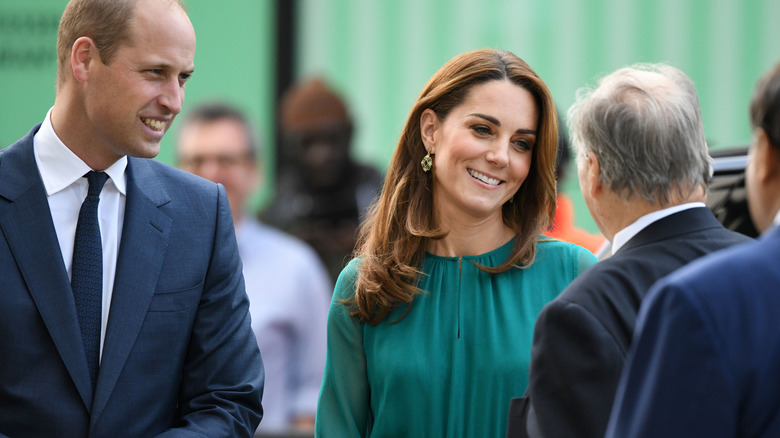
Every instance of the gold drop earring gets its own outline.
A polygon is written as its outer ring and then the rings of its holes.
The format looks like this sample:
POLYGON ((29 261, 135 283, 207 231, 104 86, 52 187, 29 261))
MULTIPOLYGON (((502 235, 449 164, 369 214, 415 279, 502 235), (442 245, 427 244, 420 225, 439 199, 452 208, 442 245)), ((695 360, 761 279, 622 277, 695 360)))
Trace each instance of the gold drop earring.
POLYGON ((429 150, 426 155, 422 158, 421 165, 424 172, 427 172, 431 170, 433 166, 433 160, 430 154, 429 150))

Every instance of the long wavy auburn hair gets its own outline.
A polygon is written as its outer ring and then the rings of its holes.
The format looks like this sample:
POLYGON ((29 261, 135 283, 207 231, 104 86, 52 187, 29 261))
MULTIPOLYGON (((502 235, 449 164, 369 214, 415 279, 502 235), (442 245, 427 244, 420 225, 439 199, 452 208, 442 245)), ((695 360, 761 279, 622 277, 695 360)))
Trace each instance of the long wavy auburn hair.
POLYGON ((354 297, 343 301, 351 315, 370 325, 377 325, 392 311, 405 303, 411 304, 415 295, 426 292, 417 287, 422 260, 430 239, 442 239, 448 232, 437 227, 434 210, 432 172, 423 172, 420 162, 427 153, 422 141, 420 122, 422 112, 430 107, 442 122, 453 109, 462 103, 475 85, 495 80, 508 80, 529 91, 534 98, 538 112, 537 138, 532 153, 532 161, 528 176, 511 201, 503 205, 503 221, 517 233, 510 258, 498 267, 479 267, 486 272, 499 273, 514 268, 527 267, 534 261, 537 238, 551 221, 555 213, 556 199, 555 164, 558 138, 556 109, 548 88, 535 72, 521 59, 510 52, 487 49, 465 52, 450 60, 428 81, 410 112, 391 160, 381 194, 370 209, 360 229, 355 256, 361 259, 354 297))

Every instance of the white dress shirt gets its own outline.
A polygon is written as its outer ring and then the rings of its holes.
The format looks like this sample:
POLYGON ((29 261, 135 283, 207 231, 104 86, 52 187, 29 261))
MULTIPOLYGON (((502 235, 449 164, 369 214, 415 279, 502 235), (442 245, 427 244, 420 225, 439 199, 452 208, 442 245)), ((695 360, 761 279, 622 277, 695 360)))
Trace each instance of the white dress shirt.
POLYGON ((691 202, 666 208, 652 212, 641 217, 631 224, 614 235, 612 243, 612 253, 613 255, 632 238, 642 230, 651 224, 663 218, 678 212, 693 208, 706 207, 705 203, 699 202, 691 202))
MULTIPOLYGON (((50 109, 38 132, 34 135, 34 151, 36 163, 47 194, 49 206, 63 259, 69 278, 71 276, 74 241, 80 208, 87 195, 88 181, 83 176, 92 169, 63 144, 53 129, 50 109)), ((123 157, 104 171, 109 177, 100 195, 98 215, 103 252, 103 284, 101 338, 100 351, 102 352, 109 312, 116 269, 117 259, 122 231, 126 197, 126 174, 127 158, 123 157)))
POLYGON ((772 228, 779 225, 780 225, 780 210, 778 210, 773 220, 772 227, 769 228, 772 228))

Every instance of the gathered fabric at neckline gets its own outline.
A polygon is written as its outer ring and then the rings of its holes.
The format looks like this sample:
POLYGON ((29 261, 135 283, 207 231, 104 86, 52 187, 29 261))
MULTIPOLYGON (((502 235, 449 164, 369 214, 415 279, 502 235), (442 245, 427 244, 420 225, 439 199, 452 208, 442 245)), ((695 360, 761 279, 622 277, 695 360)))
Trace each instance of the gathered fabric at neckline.
POLYGON ((477 255, 457 256, 443 256, 434 254, 430 252, 425 252, 425 258, 436 259, 443 261, 447 261, 470 260, 470 261, 484 259, 494 259, 497 257, 504 256, 503 260, 504 262, 514 247, 515 237, 514 237, 507 242, 499 247, 482 254, 477 255))

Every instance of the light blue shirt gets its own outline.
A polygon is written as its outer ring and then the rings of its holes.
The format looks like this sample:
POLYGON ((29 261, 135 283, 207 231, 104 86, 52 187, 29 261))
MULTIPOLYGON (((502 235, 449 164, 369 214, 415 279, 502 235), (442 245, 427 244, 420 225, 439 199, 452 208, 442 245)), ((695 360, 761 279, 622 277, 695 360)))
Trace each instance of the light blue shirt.
POLYGON ((262 432, 283 432, 291 427, 290 421, 296 417, 314 417, 326 355, 326 322, 333 287, 323 264, 313 250, 300 240, 245 216, 236 225, 237 240, 242 261, 246 290, 249 298, 252 325, 263 360, 265 371, 265 384, 263 398, 264 415, 258 430, 262 432))

